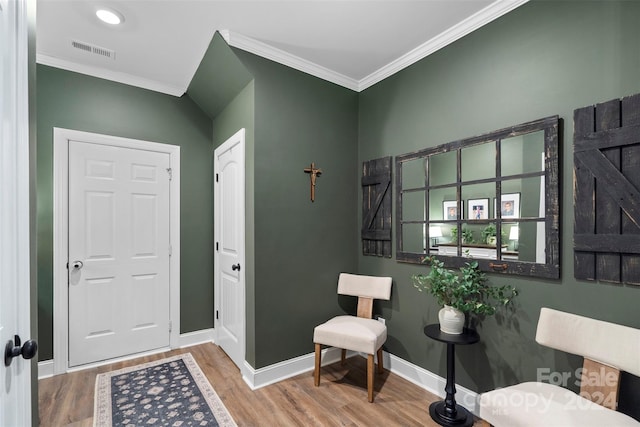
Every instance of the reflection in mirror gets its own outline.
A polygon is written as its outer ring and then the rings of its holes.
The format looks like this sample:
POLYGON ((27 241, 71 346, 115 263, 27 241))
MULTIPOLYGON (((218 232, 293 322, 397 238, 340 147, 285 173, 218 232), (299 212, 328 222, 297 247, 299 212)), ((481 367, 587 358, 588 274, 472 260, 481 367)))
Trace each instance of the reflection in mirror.
MULTIPOLYGON (((473 221, 463 222, 461 226, 461 256, 483 259, 497 259, 498 255, 497 247, 498 249, 497 227, 495 222, 481 223, 473 221)), ((448 256, 458 256, 458 235, 457 226, 454 224, 447 227, 445 234, 452 236, 449 241, 444 241, 437 246, 438 254, 448 256)), ((502 237, 500 247, 506 251, 508 247, 504 228, 501 234, 502 237)))
POLYGON ((402 188, 407 189, 424 188, 425 184, 425 161, 422 157, 411 161, 404 162, 402 166, 402 177, 403 175, 402 188))
POLYGON ((436 249, 439 244, 442 240, 443 234, 442 225, 440 224, 431 224, 428 229, 430 241, 430 249, 436 249))
POLYGON ((440 255, 448 268, 463 266, 467 255, 477 259, 482 270, 510 274, 520 274, 551 278, 559 278, 558 181, 558 117, 554 116, 492 132, 482 136, 470 138, 396 157, 396 210, 402 214, 397 216, 397 242, 396 259, 405 262, 420 262, 427 253, 440 255))
POLYGON ((503 259, 516 259, 522 262, 533 263, 544 263, 546 242, 544 229, 545 225, 544 221, 520 221, 522 222, 505 224, 504 229, 505 227, 508 238, 506 242, 507 247, 502 249, 503 259))
POLYGON ((402 215, 402 219, 405 221, 424 221, 426 220, 424 208, 425 206, 425 190, 418 190, 414 191, 405 191, 402 195, 403 208, 402 215))
POLYGON ((429 157, 429 186, 436 186, 454 184, 457 182, 457 177, 456 173, 457 167, 457 156, 455 151, 450 152, 446 152, 433 155, 429 157))
POLYGON ((461 150, 462 170, 462 181, 469 181, 487 178, 495 178, 496 172, 496 144, 489 142, 487 143, 466 147, 461 150))
POLYGON ((402 230, 402 240, 403 248, 412 253, 425 254, 425 250, 426 246, 424 237, 425 233, 425 225, 416 223, 409 223, 403 225, 402 230))
POLYGON ((531 172, 544 172, 544 163, 540 161, 541 157, 544 152, 544 131, 541 130, 536 132, 503 139, 501 143, 502 166, 501 175, 505 176, 523 174, 531 172))
POLYGON ((429 221, 456 220, 458 211, 456 200, 456 187, 446 187, 442 188, 433 189, 429 191, 429 221))
POLYGON ((501 201, 499 207, 503 219, 520 218, 535 218, 544 217, 544 182, 543 177, 535 177, 512 179, 503 181, 501 201))
POLYGON ((465 209, 467 213, 465 219, 486 220, 493 217, 494 213, 492 206, 492 202, 495 196, 496 188, 495 182, 488 183, 485 183, 462 186, 462 198, 465 202, 465 209))

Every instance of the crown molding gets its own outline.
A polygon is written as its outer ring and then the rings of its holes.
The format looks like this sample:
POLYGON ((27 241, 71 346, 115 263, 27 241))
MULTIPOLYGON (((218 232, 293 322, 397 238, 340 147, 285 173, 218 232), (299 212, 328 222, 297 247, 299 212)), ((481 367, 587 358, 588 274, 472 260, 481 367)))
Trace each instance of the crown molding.
POLYGON ((218 31, 229 45, 249 52, 289 67, 306 73, 352 90, 358 91, 359 82, 355 79, 351 78, 327 68, 284 51, 257 40, 251 38, 238 33, 227 30, 218 31))
POLYGON ((360 92, 411 65, 443 48, 522 5, 530 0, 497 0, 483 9, 402 56, 386 65, 359 81, 357 91, 360 92))
POLYGON ((252 53, 355 91, 360 92, 443 48, 522 5, 530 0, 497 0, 488 6, 454 26, 360 80, 354 79, 259 41, 235 32, 227 30, 220 30, 219 32, 229 45, 252 53))
MULTIPOLYGON (((360 80, 352 78, 257 40, 229 30, 220 30, 219 32, 230 46, 246 51, 357 92, 362 91, 430 55, 522 5, 530 0, 497 0, 468 18, 360 80)), ((85 65, 39 53, 36 57, 37 63, 63 69, 146 89, 179 97, 185 93, 187 88, 174 86, 128 74, 85 65)))
POLYGON ((91 76, 133 86, 158 92, 178 97, 180 97, 186 92, 186 88, 182 88, 166 84, 125 73, 108 70, 103 68, 85 65, 39 53, 35 56, 37 64, 45 65, 91 76))

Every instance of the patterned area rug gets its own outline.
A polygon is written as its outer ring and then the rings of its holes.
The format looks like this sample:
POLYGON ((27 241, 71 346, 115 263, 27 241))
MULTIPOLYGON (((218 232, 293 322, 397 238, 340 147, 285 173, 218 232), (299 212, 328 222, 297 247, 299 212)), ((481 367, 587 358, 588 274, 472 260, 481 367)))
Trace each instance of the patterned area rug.
POLYGON ((94 427, 124 426, 128 427, 151 426, 189 427, 193 426, 222 427, 235 427, 236 424, 190 353, 186 353, 168 358, 98 375, 96 381, 94 416, 94 427))

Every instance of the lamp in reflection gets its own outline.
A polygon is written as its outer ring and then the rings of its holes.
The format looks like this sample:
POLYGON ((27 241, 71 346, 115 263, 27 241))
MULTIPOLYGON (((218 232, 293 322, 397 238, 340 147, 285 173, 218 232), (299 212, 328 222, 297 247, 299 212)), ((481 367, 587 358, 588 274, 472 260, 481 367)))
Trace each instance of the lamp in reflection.
POLYGON ((513 241, 513 246, 515 251, 519 250, 518 249, 519 231, 519 227, 518 225, 514 225, 510 227, 509 240, 513 241))
POLYGON ((431 246, 434 247, 438 245, 438 238, 443 236, 442 235, 442 231, 440 226, 430 226, 429 229, 429 235, 431 239, 431 246))

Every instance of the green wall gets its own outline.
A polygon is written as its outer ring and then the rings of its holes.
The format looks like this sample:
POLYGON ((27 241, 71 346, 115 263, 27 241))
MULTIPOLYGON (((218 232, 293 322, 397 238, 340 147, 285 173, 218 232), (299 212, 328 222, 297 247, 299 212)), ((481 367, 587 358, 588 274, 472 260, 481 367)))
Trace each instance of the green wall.
MULTIPOLYGON (((38 70, 39 182, 39 305, 42 360, 52 358, 52 127, 61 127, 175 144, 182 146, 182 274, 181 333, 213 326, 213 268, 212 150, 241 127, 247 128, 247 361, 257 368, 312 352, 312 328, 332 315, 353 309, 352 301, 336 296, 337 276, 342 271, 355 272, 357 265, 358 237, 356 204, 359 190, 359 168, 357 164, 357 93, 240 50, 233 50, 255 79, 238 92, 221 107, 218 102, 210 103, 206 97, 217 96, 217 85, 223 84, 209 68, 222 66, 227 76, 232 76, 228 50, 215 35, 197 79, 189 88, 189 95, 180 99, 99 79, 42 66, 38 70), (316 203, 309 201, 309 176, 302 171, 313 161, 325 172, 318 178, 316 203), (205 116, 215 114, 212 121, 205 116), (192 99, 202 106, 204 113, 192 99)), ((237 70, 245 78, 248 70, 237 70)))
POLYGON ((37 149, 38 269, 39 359, 44 360, 53 358, 53 281, 52 277, 53 227, 53 127, 58 127, 171 144, 181 146, 181 333, 213 327, 213 278, 212 251, 213 227, 212 218, 213 196, 211 189, 211 120, 186 96, 179 98, 45 66, 39 65, 37 69, 37 149))
POLYGON ((247 359, 256 369, 313 351, 312 334, 314 327, 342 309, 336 293, 338 273, 356 271, 358 250, 357 201, 359 190, 359 169, 357 161, 357 93, 243 51, 233 50, 254 77, 255 91, 254 195, 255 211, 255 280, 253 297, 255 306, 253 323, 255 341, 252 353, 247 342, 247 359), (324 172, 317 180, 316 201, 311 203, 309 175, 302 171, 312 162, 324 172))
MULTIPOLYGON (((514 314, 485 319, 479 327, 481 343, 457 349, 458 369, 456 380, 472 390, 482 391, 536 378, 538 366, 573 372, 579 362, 577 358, 539 346, 533 339, 540 307, 545 306, 640 328, 637 306, 640 287, 578 281, 573 278, 572 228, 573 224, 572 178, 573 158, 572 148, 573 109, 640 92, 640 50, 636 47, 640 36, 640 3, 623 1, 532 1, 451 45, 362 92, 359 98, 359 162, 389 155, 395 156, 555 114, 562 118, 561 147, 561 279, 556 281, 512 276, 490 275, 493 284, 512 284, 520 290, 514 314)), ((418 294, 409 281, 410 274, 424 272, 424 267, 399 263, 394 260, 359 256, 359 273, 394 276, 394 284, 391 302, 381 307, 390 333, 385 349, 396 355, 445 377, 445 346, 425 337, 422 332, 424 325, 437 322, 438 306, 428 295, 418 294)))
POLYGON ((246 128, 246 310, 246 359, 255 369, 312 352, 312 328, 330 315, 352 307, 345 301, 342 309, 336 291, 338 273, 345 271, 355 271, 357 262, 357 219, 355 207, 358 192, 357 143, 357 93, 243 51, 229 48, 220 35, 216 33, 188 89, 188 94, 213 120, 213 146, 217 147, 240 128, 246 128), (303 171, 312 161, 325 172, 318 180, 316 202, 309 201, 309 177, 303 171), (231 90, 249 79, 254 79, 241 90, 231 90))
POLYGON ((216 31, 187 89, 187 93, 195 102, 209 117, 214 118, 221 114, 253 78, 228 45, 220 34, 216 31))
POLYGON ((521 290, 514 313, 487 319, 480 324, 481 343, 458 349, 458 383, 478 392, 525 380, 535 380, 537 366, 563 370, 576 369, 577 358, 540 347, 533 338, 540 307, 547 306, 640 328, 634 302, 640 291, 637 287, 584 282, 573 280, 572 235, 572 110, 594 103, 640 92, 640 53, 636 45, 640 37, 640 3, 621 1, 533 1, 359 94, 238 49, 231 49, 255 79, 225 105, 215 105, 216 116, 210 121, 188 97, 176 98, 39 65, 38 69, 38 243, 41 359, 51 358, 51 208, 51 127, 56 126, 182 145, 182 229, 182 332, 211 327, 213 322, 211 150, 240 127, 252 128, 247 146, 247 264, 247 309, 247 360, 255 369, 312 352, 312 328, 336 313, 353 310, 353 299, 336 297, 337 273, 345 271, 394 277, 392 299, 375 307, 388 321, 387 351, 444 377, 446 360, 444 345, 427 339, 422 332, 424 324, 438 322, 436 302, 412 288, 409 277, 424 268, 387 259, 360 256, 360 162, 390 155, 395 156, 555 114, 563 118, 561 137, 561 216, 562 278, 558 281, 491 275, 494 284, 513 284, 521 290), (313 162, 324 171, 317 181, 315 204, 309 200, 309 178, 302 170, 313 162))

